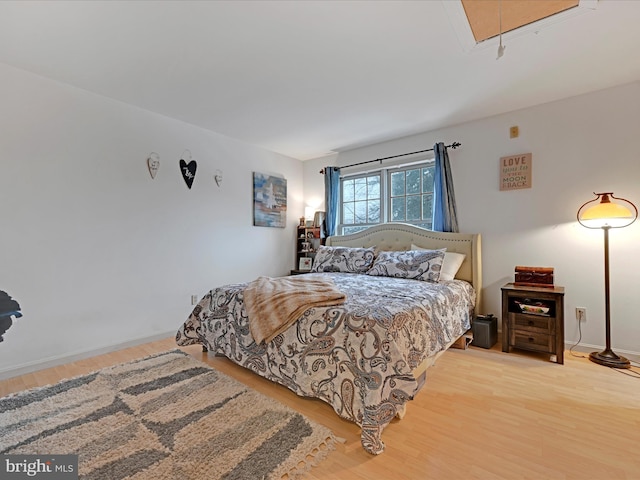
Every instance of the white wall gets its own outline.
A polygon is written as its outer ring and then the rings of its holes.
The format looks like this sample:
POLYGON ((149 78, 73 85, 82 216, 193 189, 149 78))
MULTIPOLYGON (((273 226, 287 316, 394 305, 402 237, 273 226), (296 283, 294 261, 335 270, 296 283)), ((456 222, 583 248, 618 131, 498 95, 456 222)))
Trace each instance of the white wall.
MULTIPOLYGON (((611 191, 640 205, 640 81, 630 84, 451 127, 304 162, 305 197, 322 196, 323 183, 318 171, 323 165, 341 165, 429 148, 438 141, 463 143, 461 148, 449 151, 453 172, 461 232, 480 232, 483 237, 483 272, 485 312, 500 315, 500 287, 513 279, 514 265, 555 266, 555 283, 566 287, 565 340, 572 345, 578 338, 578 327, 575 318, 575 306, 587 308, 587 322, 583 325, 582 346, 604 346, 604 294, 603 233, 582 228, 576 221, 576 213, 581 204, 593 198, 592 192, 611 191), (499 157, 528 152, 533 153, 533 186, 530 190, 499 191, 499 157), (519 125, 520 138, 509 139, 509 126, 519 125)), ((624 229, 610 231, 612 343, 616 352, 640 352, 640 324, 636 310, 640 281, 640 221, 624 229)))
POLYGON ((220 135, 0 64, 0 89, 3 99, 0 118, 0 287, 20 303, 24 316, 16 320, 0 344, 0 377, 38 368, 45 361, 57 362, 131 341, 174 334, 191 311, 190 294, 203 295, 210 289, 228 282, 250 281, 259 275, 283 276, 293 267, 295 228, 303 211, 302 192, 303 163, 220 135), (288 216, 286 229, 252 226, 252 171, 285 176, 288 188, 288 216), (184 150, 189 149, 199 168, 191 191, 186 187, 177 164, 184 150), (149 175, 145 160, 151 151, 160 154, 161 167, 154 181, 149 175), (223 171, 222 187, 216 187, 213 177, 216 168, 223 171))

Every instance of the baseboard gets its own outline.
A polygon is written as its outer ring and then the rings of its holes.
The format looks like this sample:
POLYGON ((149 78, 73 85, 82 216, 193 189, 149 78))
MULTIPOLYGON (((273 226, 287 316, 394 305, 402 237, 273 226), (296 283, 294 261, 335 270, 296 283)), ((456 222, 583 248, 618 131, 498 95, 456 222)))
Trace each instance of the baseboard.
POLYGON ((0 380, 5 380, 14 377, 57 366, 119 350, 175 336, 175 330, 146 337, 141 337, 120 343, 108 345, 96 349, 82 350, 74 353, 57 356, 49 357, 45 359, 27 363, 6 369, 0 369, 0 380))
MULTIPOLYGON (((0 380, 5 380, 10 378, 61 365, 103 354, 108 353, 142 344, 164 339, 175 336, 175 330, 146 337, 141 337, 124 342, 105 346, 95 349, 84 350, 65 355, 51 357, 41 360, 27 363, 6 369, 0 369, 0 380)), ((603 350, 603 346, 592 345, 588 344, 581 344, 574 346, 570 343, 566 342, 565 347, 568 351, 572 346, 574 351, 585 353, 603 350)), ((640 363, 640 352, 635 352, 618 349, 614 349, 615 352, 626 357, 633 362, 640 363)))
MULTIPOLYGON (((583 344, 575 345, 571 343, 565 342, 565 350, 573 349, 573 351, 584 353, 598 352, 603 351, 605 347, 603 346, 587 344, 583 344)), ((612 349, 616 354, 621 355, 632 361, 636 363, 640 363, 640 352, 636 352, 620 349, 613 347, 612 349)))

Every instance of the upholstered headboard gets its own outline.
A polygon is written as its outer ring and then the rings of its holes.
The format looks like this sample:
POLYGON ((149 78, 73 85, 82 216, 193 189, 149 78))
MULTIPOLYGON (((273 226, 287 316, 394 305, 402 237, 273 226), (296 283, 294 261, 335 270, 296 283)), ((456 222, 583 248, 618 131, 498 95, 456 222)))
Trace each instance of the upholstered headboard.
POLYGON ((428 230, 408 224, 398 223, 388 223, 374 226, 354 234, 339 236, 328 237, 325 245, 334 246, 363 247, 376 247, 378 251, 393 251, 410 250, 412 245, 429 249, 446 248, 447 251, 465 254, 465 259, 456 275, 457 279, 466 280, 474 286, 477 296, 475 313, 482 313, 482 273, 481 250, 481 234, 469 234, 438 232, 428 230))

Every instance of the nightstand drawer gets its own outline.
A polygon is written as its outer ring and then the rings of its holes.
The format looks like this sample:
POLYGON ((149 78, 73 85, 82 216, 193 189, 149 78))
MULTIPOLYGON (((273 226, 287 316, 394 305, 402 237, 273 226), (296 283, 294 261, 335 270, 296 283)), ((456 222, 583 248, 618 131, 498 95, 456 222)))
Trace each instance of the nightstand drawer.
POLYGON ((515 330, 526 330, 529 332, 546 334, 555 335, 555 318, 543 316, 538 316, 530 314, 510 314, 510 323, 509 328, 515 330))
POLYGON ((511 336, 510 343, 513 347, 543 352, 554 353, 555 349, 554 343, 555 337, 551 335, 547 334, 538 333, 530 331, 515 330, 511 330, 511 336))

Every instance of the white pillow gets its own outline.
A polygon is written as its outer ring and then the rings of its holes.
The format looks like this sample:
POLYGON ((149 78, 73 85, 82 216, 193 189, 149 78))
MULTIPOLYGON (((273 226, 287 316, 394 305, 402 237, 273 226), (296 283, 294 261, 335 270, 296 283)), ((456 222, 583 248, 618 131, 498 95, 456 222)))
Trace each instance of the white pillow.
MULTIPOLYGON (((444 259, 442 265, 442 269, 440 273, 439 282, 450 281, 454 279, 466 256, 467 255, 458 253, 445 251, 444 259)), ((426 250, 423 248, 412 244, 411 249, 414 250, 426 250)))

